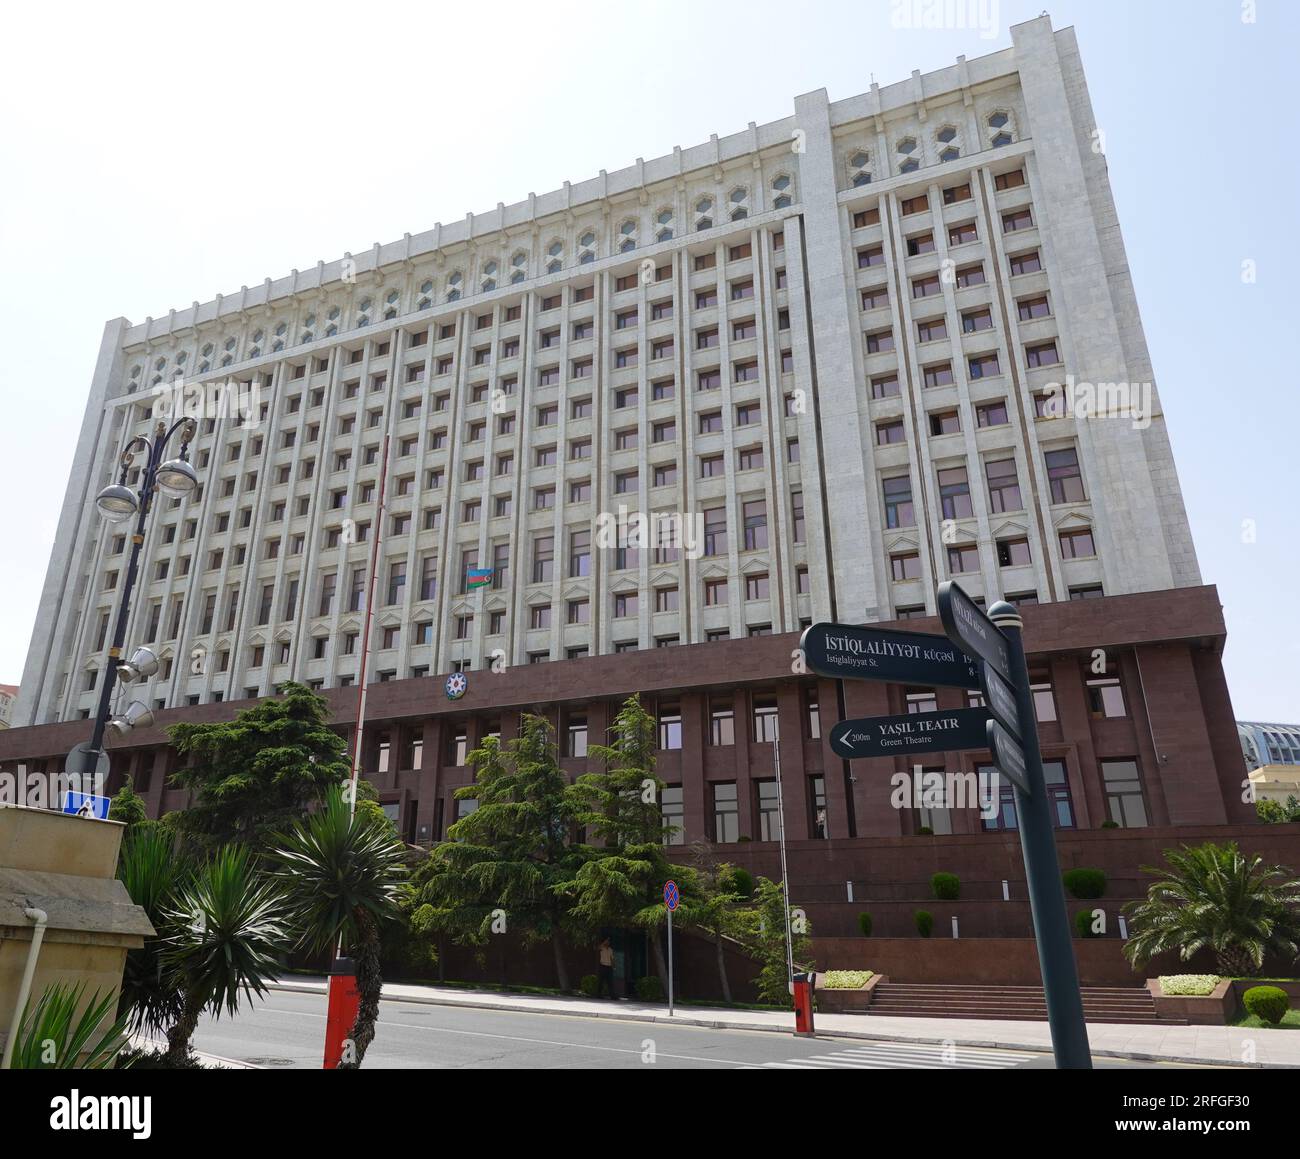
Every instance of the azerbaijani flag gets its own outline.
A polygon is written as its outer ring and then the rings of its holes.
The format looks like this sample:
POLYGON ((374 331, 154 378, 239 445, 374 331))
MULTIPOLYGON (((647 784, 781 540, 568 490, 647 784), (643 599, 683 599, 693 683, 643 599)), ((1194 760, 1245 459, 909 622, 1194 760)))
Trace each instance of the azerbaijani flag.
POLYGON ((493 573, 493 568, 468 568, 466 575, 466 590, 470 591, 490 585, 493 573))

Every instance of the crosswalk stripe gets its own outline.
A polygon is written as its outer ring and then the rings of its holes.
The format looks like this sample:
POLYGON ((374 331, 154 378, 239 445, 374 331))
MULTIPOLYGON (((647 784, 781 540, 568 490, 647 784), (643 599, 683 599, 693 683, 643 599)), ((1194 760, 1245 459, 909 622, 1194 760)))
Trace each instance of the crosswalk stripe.
POLYGON ((768 1069, 999 1069, 1016 1066, 1024 1056, 977 1048, 956 1048, 953 1060, 946 1057, 944 1048, 920 1044, 883 1043, 848 1047, 826 1054, 761 1064, 768 1069))
POLYGON ((878 1045, 847 1047, 841 1052, 860 1052, 873 1054, 888 1053, 911 1055, 943 1056, 947 1054, 953 1054, 965 1058, 978 1058, 1000 1062, 1017 1062, 1021 1056, 1010 1052, 988 1050, 957 1045, 946 1047, 928 1044, 914 1047, 888 1043, 878 1045))

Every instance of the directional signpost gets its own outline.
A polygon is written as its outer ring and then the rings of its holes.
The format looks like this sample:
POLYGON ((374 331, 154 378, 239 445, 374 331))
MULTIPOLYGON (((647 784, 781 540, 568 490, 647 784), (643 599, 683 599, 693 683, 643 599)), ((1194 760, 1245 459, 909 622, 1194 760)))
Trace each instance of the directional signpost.
POLYGON ((986 729, 991 718, 984 708, 967 708, 840 721, 833 727, 828 738, 832 749, 842 759, 859 759, 872 757, 904 755, 916 752, 950 751, 985 747, 986 729))
POLYGON ((948 638, 961 650, 979 658, 979 684, 993 718, 987 722, 987 742, 999 770, 1015 785, 1020 838, 1055 1057, 1058 1068, 1091 1069, 1091 1058, 1045 783, 1032 696, 1022 642, 1022 620, 1014 606, 1000 600, 986 613, 953 581, 943 582, 938 591, 938 609, 948 638))
POLYGON ((670 879, 665 883, 663 891, 664 902, 667 913, 668 971, 668 1003, 670 1018, 674 1012, 673 983, 672 916, 680 901, 679 889, 675 881, 670 879))
POLYGON ((1021 638, 1022 621, 1012 605, 999 601, 987 615, 955 582, 941 584, 937 597, 945 636, 827 623, 814 624, 804 631, 800 645, 807 668, 824 677, 981 690, 986 707, 846 720, 834 725, 828 738, 833 752, 847 760, 988 747, 998 768, 1015 785, 1020 836, 1057 1067, 1090 1070, 1091 1062, 1039 748, 1033 705, 1021 638))

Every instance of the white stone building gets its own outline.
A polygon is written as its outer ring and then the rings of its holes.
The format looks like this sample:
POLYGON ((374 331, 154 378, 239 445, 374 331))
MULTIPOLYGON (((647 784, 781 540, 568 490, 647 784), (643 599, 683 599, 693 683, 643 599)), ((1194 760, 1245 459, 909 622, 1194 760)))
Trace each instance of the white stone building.
MULTIPOLYGON (((538 661, 791 629, 820 618, 862 623, 933 613, 936 583, 954 575, 976 596, 1051 601, 1197 585, 1200 579, 1075 39, 1042 17, 1013 28, 1013 47, 831 103, 823 90, 795 97, 793 115, 546 193, 136 324, 117 318, 106 326, 13 723, 71 720, 90 712, 130 548, 128 524, 104 525, 93 506, 128 437, 152 430, 159 391, 180 379, 208 407, 192 452, 202 492, 180 503, 161 496, 150 513, 126 644, 152 644, 165 661, 145 696, 164 707, 263 694, 288 677, 330 688, 354 680, 360 659, 361 601, 373 536, 381 533, 371 675, 387 679, 538 661), (619 510, 680 515, 704 536, 681 550, 620 551, 602 532, 619 510), (1137 401, 1141 417, 1057 415, 1045 390, 1066 381, 1101 385, 1101 403, 1137 401), (495 569, 489 587, 465 591, 470 567, 495 569), (385 437, 389 441, 382 520, 377 509, 385 437)), ((1075 410, 1098 402, 1085 388, 1075 410)))

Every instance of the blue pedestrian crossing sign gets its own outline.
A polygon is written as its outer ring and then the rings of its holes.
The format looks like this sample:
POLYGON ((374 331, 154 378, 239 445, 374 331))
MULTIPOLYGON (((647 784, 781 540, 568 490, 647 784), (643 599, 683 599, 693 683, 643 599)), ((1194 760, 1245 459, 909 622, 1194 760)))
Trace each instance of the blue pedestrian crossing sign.
POLYGON ((665 883, 663 894, 665 907, 671 912, 675 910, 678 906, 680 898, 678 887, 674 881, 670 880, 665 883))
POLYGON ((65 792, 62 812, 82 817, 98 819, 108 819, 110 801, 109 797, 82 793, 70 790, 65 792))

